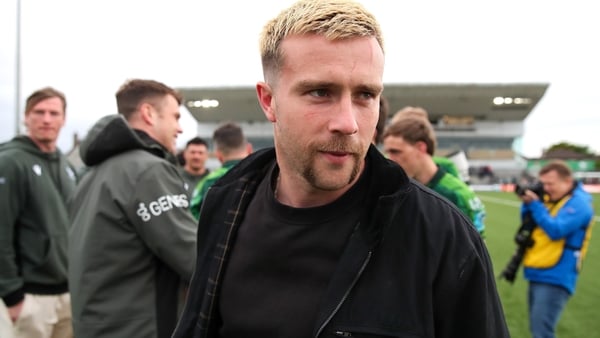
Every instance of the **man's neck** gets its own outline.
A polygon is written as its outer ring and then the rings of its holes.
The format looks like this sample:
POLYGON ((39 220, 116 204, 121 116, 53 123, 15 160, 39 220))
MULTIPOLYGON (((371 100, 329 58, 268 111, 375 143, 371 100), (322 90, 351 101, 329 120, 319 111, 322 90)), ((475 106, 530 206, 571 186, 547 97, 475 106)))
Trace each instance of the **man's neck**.
POLYGON ((31 137, 29 137, 31 140, 42 152, 47 153, 52 153, 56 151, 56 142, 42 142, 31 137))
POLYGON ((435 175, 438 169, 438 168, 433 159, 429 158, 421 169, 421 170, 415 177, 416 180, 425 185, 429 183, 435 175))
POLYGON ((187 172, 191 175, 198 176, 203 174, 206 172, 206 168, 192 168, 188 166, 185 166, 184 169, 187 172))

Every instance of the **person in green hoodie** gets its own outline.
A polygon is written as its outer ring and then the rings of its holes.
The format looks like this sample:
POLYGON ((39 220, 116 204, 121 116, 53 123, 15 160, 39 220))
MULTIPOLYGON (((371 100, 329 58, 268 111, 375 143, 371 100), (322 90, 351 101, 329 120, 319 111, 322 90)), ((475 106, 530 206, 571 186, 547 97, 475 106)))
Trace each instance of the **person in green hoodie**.
POLYGON ((69 233, 69 284, 71 289, 74 333, 76 337, 145 338, 169 337, 175 327, 180 303, 183 299, 180 287, 191 279, 196 253, 196 223, 188 210, 189 202, 185 182, 176 165, 176 138, 182 131, 179 123, 181 98, 179 93, 162 83, 153 80, 133 79, 123 84, 115 95, 119 114, 102 117, 91 129, 79 148, 81 157, 88 169, 68 206, 72 223, 69 233))
POLYGON ((191 200, 190 209, 194 217, 198 219, 203 199, 209 188, 219 179, 243 159, 252 153, 252 146, 245 137, 242 129, 238 124, 231 122, 227 122, 220 125, 213 133, 213 142, 215 146, 215 153, 222 166, 205 176, 196 186, 193 191, 191 200))
MULTIPOLYGON (((441 168, 446 172, 451 175, 459 179, 465 183, 468 183, 468 164, 467 168, 463 168, 466 173, 462 175, 454 160, 448 157, 438 156, 433 155, 432 158, 435 164, 441 168)), ((429 120, 428 112, 422 107, 405 106, 393 115, 389 124, 391 125, 404 118, 408 116, 412 116, 421 117, 427 120, 429 120)))
POLYGON ((75 189, 77 178, 74 170, 57 146, 57 139, 65 122, 66 104, 65 94, 53 88, 47 87, 33 92, 26 100, 24 123, 28 132, 0 145, 0 296, 2 300, 0 307, 0 337, 72 337, 70 301, 67 278, 67 238, 69 223, 67 208, 67 201, 75 189))
POLYGON ((484 204, 469 186, 457 177, 449 173, 433 159, 437 141, 433 127, 425 116, 413 115, 406 115, 401 118, 393 119, 386 129, 383 137, 384 151, 390 159, 400 165, 408 175, 452 202, 455 206, 459 208, 481 235, 484 236, 485 226, 484 221, 486 213, 484 204))

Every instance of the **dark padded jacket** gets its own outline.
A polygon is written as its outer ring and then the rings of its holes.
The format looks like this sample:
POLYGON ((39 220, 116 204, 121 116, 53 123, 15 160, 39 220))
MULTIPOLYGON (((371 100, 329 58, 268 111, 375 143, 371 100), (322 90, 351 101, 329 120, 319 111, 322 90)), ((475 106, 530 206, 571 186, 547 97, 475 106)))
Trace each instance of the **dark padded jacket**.
POLYGON ((69 281, 71 288, 74 333, 76 337, 144 338, 167 337, 173 332, 177 319, 179 288, 182 280, 187 283, 191 277, 195 261, 196 243, 196 224, 188 209, 189 204, 184 181, 177 169, 170 161, 175 158, 145 133, 132 130, 120 115, 112 115, 101 119, 92 129, 82 144, 80 151, 84 162, 88 167, 69 206, 72 224, 69 236, 69 281))
POLYGON ((69 222, 66 204, 75 187, 77 178, 73 169, 63 154, 58 150, 51 153, 42 152, 28 136, 19 136, 6 143, 0 145, 0 296, 7 306, 15 305, 23 299, 25 293, 30 293, 51 295, 67 292, 67 237, 69 222))
MULTIPOLYGON (((497 292, 490 258, 481 237, 467 218, 449 202, 421 184, 409 179, 399 166, 386 160, 373 145, 369 150, 367 160, 372 168, 369 203, 365 206, 359 222, 348 241, 324 296, 313 330, 313 337, 331 337, 350 336, 355 337, 500 338, 509 337, 501 304, 497 292)), ((229 172, 209 190, 202 206, 198 234, 198 260, 186 307, 173 337, 217 337, 221 319, 219 315, 219 297, 221 285, 238 229, 244 217, 246 209, 266 171, 275 159, 275 152, 271 149, 257 152, 244 160, 229 172)))

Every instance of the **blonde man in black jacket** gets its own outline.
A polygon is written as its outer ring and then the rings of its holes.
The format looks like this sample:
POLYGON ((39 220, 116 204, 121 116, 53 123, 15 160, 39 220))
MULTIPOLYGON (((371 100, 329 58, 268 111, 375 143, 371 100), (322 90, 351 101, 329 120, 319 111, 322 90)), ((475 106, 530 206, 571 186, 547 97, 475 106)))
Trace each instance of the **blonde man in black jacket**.
POLYGON ((275 148, 254 153, 234 167, 208 190, 200 212, 198 258, 188 300, 174 337, 287 337, 427 337, 506 338, 508 334, 500 302, 496 291, 491 263, 482 239, 463 214, 448 202, 427 188, 409 179, 399 166, 385 159, 372 143, 379 112, 379 99, 383 89, 384 52, 380 28, 374 17, 356 2, 336 0, 320 1, 298 1, 266 25, 260 38, 264 80, 256 85, 258 99, 267 119, 273 124, 275 148))

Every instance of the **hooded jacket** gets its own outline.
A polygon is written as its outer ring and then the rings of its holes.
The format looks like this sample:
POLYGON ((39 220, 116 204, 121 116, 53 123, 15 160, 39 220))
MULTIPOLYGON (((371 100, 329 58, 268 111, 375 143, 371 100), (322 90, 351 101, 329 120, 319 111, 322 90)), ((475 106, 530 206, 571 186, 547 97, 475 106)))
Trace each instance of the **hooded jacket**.
POLYGON ((47 294, 60 294, 68 291, 67 278, 67 237, 69 222, 66 204, 76 185, 76 175, 66 158, 59 150, 52 153, 42 152, 28 136, 19 136, 6 143, 0 145, 0 295, 7 306, 15 305, 23 299, 24 293, 47 294))
MULTIPOLYGON (((355 230, 348 240, 323 297, 313 330, 313 337, 437 337, 496 338, 509 336, 496 288, 490 259, 482 239, 466 217, 448 201, 424 186, 408 178, 400 167, 384 158, 375 147, 371 145, 366 160, 371 167, 370 187, 366 195, 371 197, 363 208, 360 223, 351 225, 355 230)), ((269 149, 256 152, 234 167, 208 190, 201 208, 198 235, 198 260, 184 312, 173 337, 217 337, 220 325, 219 300, 223 278, 239 227, 258 186, 275 160, 275 150, 269 149)))
POLYGON ((80 151, 83 162, 89 167, 82 180, 70 205, 72 227, 69 236, 69 282, 71 287, 74 333, 76 337, 144 338, 168 337, 175 327, 181 279, 186 283, 191 278, 196 249, 196 224, 188 209, 189 204, 184 181, 174 164, 175 157, 142 131, 131 129, 121 115, 112 115, 103 118, 95 124, 81 145, 80 151))

